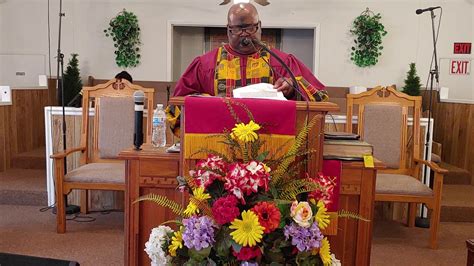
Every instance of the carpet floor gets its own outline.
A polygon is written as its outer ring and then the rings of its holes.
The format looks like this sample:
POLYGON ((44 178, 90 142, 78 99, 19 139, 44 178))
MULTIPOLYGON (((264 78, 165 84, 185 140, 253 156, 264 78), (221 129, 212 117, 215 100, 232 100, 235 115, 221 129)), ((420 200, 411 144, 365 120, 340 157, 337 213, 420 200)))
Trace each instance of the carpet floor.
MULTIPOLYGON (((55 217, 50 210, 46 212, 40 212, 39 207, 31 206, 0 205, 0 252, 11 253, 76 261, 83 265, 123 265, 124 259, 124 246, 123 213, 113 212, 108 214, 96 213, 88 215, 97 219, 93 222, 87 223, 81 222, 67 221, 67 234, 56 234, 55 217)), ((388 221, 376 220, 374 226, 374 235, 371 258, 371 265, 461 265, 466 265, 466 240, 474 237, 474 223, 440 223, 439 250, 432 250, 428 248, 429 230, 419 228, 409 228, 399 223, 388 221)))
POLYGON ((56 234, 56 218, 50 210, 43 212, 39 212, 39 207, 33 206, 0 205, 0 252, 11 253, 34 256, 76 261, 83 265, 123 265, 124 259, 124 232, 123 213, 117 212, 113 212, 108 214, 94 213, 87 215, 96 219, 94 222, 83 222, 67 221, 67 234, 56 234))

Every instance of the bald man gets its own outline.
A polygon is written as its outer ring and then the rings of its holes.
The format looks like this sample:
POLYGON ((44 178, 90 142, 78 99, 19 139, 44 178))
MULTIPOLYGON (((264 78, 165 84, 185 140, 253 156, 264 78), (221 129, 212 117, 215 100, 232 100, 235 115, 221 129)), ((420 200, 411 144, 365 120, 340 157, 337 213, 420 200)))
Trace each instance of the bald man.
MULTIPOLYGON (((276 89, 283 92, 287 99, 296 99, 295 94, 289 74, 274 57, 253 44, 243 40, 256 39, 261 40, 261 23, 256 7, 248 2, 231 5, 227 16, 228 22, 227 27, 228 43, 194 59, 177 83, 174 96, 183 96, 191 94, 205 94, 220 96, 232 97, 232 90, 239 87, 262 82, 273 84, 276 89)), ((303 63, 292 55, 287 54, 272 48, 273 52, 282 58, 294 74, 306 98, 312 101, 327 100, 327 93, 323 90, 324 86, 303 63)))

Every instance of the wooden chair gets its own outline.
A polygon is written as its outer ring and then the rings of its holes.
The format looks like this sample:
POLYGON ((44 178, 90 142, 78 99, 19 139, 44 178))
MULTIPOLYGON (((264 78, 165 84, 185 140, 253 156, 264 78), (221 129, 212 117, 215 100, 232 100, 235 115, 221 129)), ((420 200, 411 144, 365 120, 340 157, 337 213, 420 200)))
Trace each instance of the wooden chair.
POLYGON ((119 80, 113 79, 104 84, 83 88, 83 100, 81 136, 81 143, 80 147, 71 148, 51 156, 54 160, 54 168, 57 209, 57 233, 66 233, 66 219, 65 215, 66 197, 73 189, 86 190, 81 196, 81 212, 87 212, 87 194, 87 190, 106 190, 125 191, 125 166, 123 161, 116 159, 119 152, 124 149, 133 146, 134 110, 133 93, 138 90, 142 90, 145 94, 146 100, 145 107, 148 112, 148 118, 145 123, 145 141, 151 141, 151 120, 153 109, 153 89, 145 88, 132 84, 125 80, 119 80), (66 157, 75 152, 81 152, 81 166, 64 175, 64 164, 66 157), (94 106, 95 115, 91 119, 89 113, 94 106))
POLYGON ((409 96, 396 90, 394 86, 384 87, 379 86, 369 91, 355 95, 351 94, 347 95, 347 111, 346 132, 353 132, 352 118, 354 107, 358 105, 358 118, 357 133, 367 142, 374 146, 374 157, 385 163, 388 169, 379 171, 377 175, 375 201, 403 202, 409 203, 408 218, 408 226, 414 227, 417 204, 423 203, 431 210, 430 239, 429 243, 431 248, 437 249, 437 238, 440 215, 440 209, 443 181, 443 176, 447 171, 441 168, 433 162, 420 159, 421 155, 420 151, 422 145, 420 131, 421 97, 409 96), (422 165, 430 167, 434 172, 434 182, 431 189, 420 181, 422 165), (408 127, 408 119, 409 115, 413 117, 413 126, 408 127))

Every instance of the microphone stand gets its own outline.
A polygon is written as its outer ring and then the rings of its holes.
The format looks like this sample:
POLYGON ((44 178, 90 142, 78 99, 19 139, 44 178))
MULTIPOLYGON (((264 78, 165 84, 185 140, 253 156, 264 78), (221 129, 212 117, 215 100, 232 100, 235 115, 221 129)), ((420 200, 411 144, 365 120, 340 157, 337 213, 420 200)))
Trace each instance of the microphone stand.
POLYGON ((287 72, 292 80, 292 86, 298 94, 297 95, 297 100, 299 100, 301 96, 302 97, 303 97, 305 101, 308 101, 307 97, 303 95, 301 91, 297 81, 293 73, 280 57, 268 48, 264 43, 259 40, 255 39, 252 39, 251 42, 255 42, 264 50, 274 57, 287 72))
MULTIPOLYGON (((59 15, 59 27, 58 38, 57 61, 57 74, 58 100, 61 104, 62 108, 62 131, 63 149, 65 152, 67 148, 66 139, 66 130, 65 107, 64 84, 64 78, 63 80, 64 72, 64 55, 61 51, 61 39, 62 17, 66 15, 62 11, 62 0, 60 0, 59 15)), ((79 206, 73 205, 68 205, 67 200, 67 195, 65 195, 63 200, 65 200, 66 206, 66 214, 71 214, 79 212, 79 206)), ((67 161, 65 158, 64 163, 64 176, 67 172, 67 161)), ((55 200, 61 200, 60 198, 55 200)), ((55 212, 53 208, 53 213, 55 212)))
MULTIPOLYGON (((427 134, 425 146, 425 153, 424 160, 427 160, 429 155, 429 145, 431 141, 431 119, 432 103, 433 85, 435 78, 438 85, 439 83, 439 71, 437 53, 437 39, 435 31, 434 19, 436 17, 433 10, 430 10, 431 15, 432 33, 433 45, 434 65, 434 69, 430 69, 430 82, 429 97, 428 118, 428 122, 426 134, 427 134)), ((421 209, 420 217, 416 217, 415 222, 415 226, 423 228, 430 228, 430 221, 425 212, 426 207, 423 203, 421 209)), ((426 183, 428 167, 424 165, 423 172, 423 183, 427 184, 426 183)), ((432 187, 431 181, 429 186, 432 187)))

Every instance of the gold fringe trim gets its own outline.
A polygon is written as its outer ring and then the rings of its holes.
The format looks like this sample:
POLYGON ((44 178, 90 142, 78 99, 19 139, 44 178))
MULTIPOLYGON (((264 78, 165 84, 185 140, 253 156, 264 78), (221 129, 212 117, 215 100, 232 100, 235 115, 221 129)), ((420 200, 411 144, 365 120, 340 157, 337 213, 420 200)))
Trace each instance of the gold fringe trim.
MULTIPOLYGON (((230 150, 228 145, 223 143, 226 139, 218 134, 185 134, 184 139, 185 141, 183 150, 185 159, 203 159, 207 158, 208 152, 202 152, 196 153, 199 151, 207 151, 212 150, 220 154, 222 154, 230 158, 231 156, 230 150)), ((288 135, 268 134, 259 134, 259 137, 265 142, 262 146, 259 152, 269 151, 269 156, 273 155, 277 158, 283 156, 290 149, 294 142, 295 136, 288 135)))

